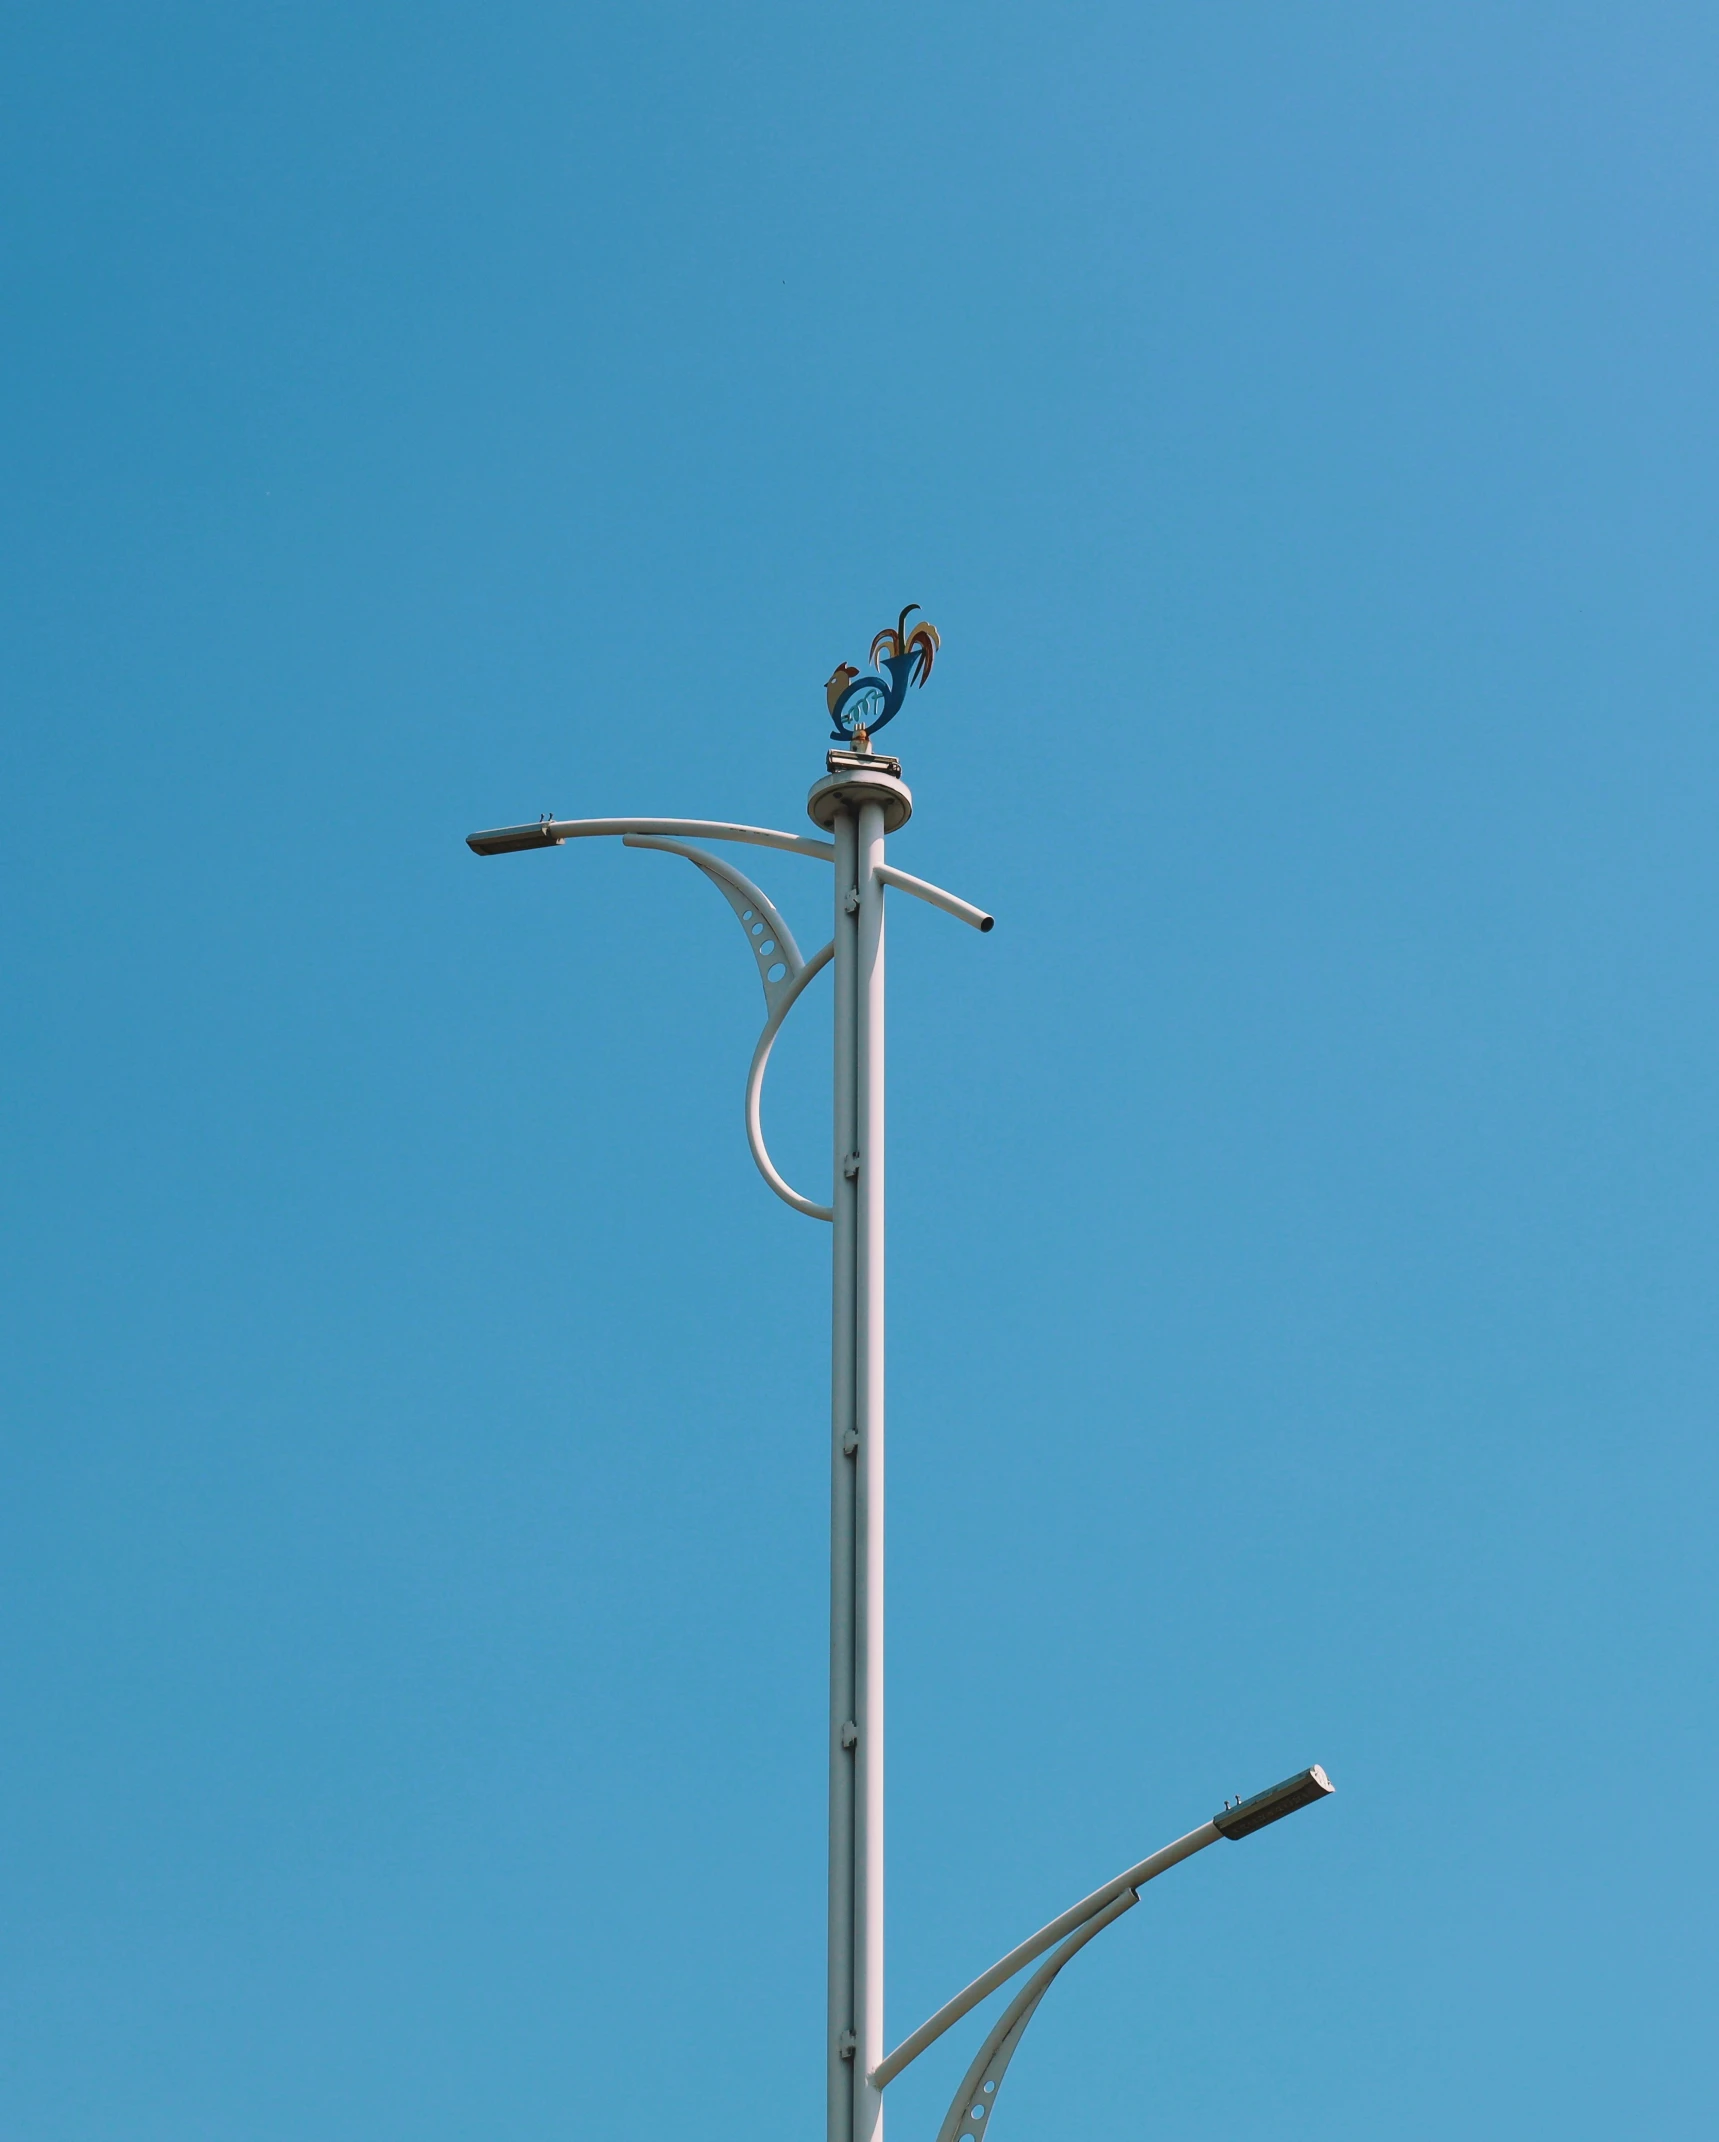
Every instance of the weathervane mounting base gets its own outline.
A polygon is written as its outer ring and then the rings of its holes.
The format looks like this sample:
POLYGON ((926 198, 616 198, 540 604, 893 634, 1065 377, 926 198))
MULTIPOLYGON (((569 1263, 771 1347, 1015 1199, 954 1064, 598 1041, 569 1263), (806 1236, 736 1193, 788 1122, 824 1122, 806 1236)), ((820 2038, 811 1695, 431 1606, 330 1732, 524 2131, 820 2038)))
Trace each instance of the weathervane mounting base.
POLYGON ((877 771, 901 779, 901 763, 899 758, 871 751, 829 750, 826 755, 826 768, 829 773, 877 771))
POLYGON ((838 809, 857 811, 864 802, 877 803, 883 806, 885 833, 893 833, 906 823, 913 811, 912 794, 900 777, 885 770, 894 763, 877 755, 867 756, 831 753, 833 769, 810 790, 807 807, 813 823, 827 830, 833 828, 838 809))

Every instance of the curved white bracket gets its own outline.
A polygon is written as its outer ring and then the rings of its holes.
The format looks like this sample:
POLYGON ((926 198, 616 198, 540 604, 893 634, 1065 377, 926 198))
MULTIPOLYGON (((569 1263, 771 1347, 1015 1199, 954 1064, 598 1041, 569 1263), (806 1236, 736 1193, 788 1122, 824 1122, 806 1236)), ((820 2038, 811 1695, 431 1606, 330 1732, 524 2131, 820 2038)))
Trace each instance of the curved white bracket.
POLYGON ((804 987, 834 957, 834 939, 802 965, 796 977, 785 988, 780 1002, 772 1008, 755 1050, 747 1081, 745 1103, 747 1138, 752 1155, 766 1183, 785 1202, 808 1217, 832 1222, 833 1209, 808 1199, 788 1185, 772 1164, 764 1143, 761 1124, 761 1092, 768 1059, 780 1026, 804 987))
POLYGON ((834 955, 834 940, 806 962, 781 914, 759 887, 728 863, 675 839, 630 832, 623 836, 623 846, 659 850, 683 856, 701 870, 724 895, 739 920, 755 956, 766 1001, 767 1019, 753 1055, 746 1086, 745 1117, 749 1149, 764 1180, 783 1201, 809 1217, 830 1221, 833 1210, 797 1193, 776 1170, 764 1143, 761 1122, 761 1092, 767 1062, 780 1027, 804 988, 834 955))
POLYGON ((783 993, 789 990, 805 964, 792 934, 776 907, 756 885, 727 862, 674 839, 628 833, 621 844, 630 848, 655 849, 683 856, 701 870, 723 894, 739 920, 755 956, 768 1012, 773 1012, 783 993))
POLYGON ((936 2142, 978 2142, 988 2132, 1000 2085, 1028 2024, 1057 1974, 1085 1944, 1139 1901, 1138 1892, 1129 1888, 1073 1933, 1025 1986, 989 2034, 968 2071, 940 2129, 936 2142))

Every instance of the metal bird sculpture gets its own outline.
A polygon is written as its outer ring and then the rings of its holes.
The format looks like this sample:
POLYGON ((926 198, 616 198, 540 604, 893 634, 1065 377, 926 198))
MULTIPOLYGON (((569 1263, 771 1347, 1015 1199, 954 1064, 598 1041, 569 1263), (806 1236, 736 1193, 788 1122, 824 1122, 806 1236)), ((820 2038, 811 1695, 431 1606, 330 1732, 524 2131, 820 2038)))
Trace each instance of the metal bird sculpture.
POLYGON ((883 674, 860 676, 850 665, 840 664, 825 688, 836 742, 867 748, 871 736, 899 711, 909 684, 925 685, 941 643, 936 627, 923 619, 909 631, 907 620, 920 607, 913 603, 902 610, 895 628, 886 628, 873 639, 869 658, 883 674))

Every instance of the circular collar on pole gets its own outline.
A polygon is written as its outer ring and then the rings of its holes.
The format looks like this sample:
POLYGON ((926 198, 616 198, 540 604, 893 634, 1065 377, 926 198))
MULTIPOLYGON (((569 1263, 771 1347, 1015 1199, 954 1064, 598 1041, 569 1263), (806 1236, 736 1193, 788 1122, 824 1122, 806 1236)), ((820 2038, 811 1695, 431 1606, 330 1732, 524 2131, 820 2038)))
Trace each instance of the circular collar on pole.
POLYGON ((862 803, 877 802, 883 805, 885 833, 894 833, 910 819, 913 807, 911 792, 900 778, 880 770, 841 767, 833 770, 809 791, 807 810, 812 822, 825 830, 832 828, 838 809, 857 809, 862 803))

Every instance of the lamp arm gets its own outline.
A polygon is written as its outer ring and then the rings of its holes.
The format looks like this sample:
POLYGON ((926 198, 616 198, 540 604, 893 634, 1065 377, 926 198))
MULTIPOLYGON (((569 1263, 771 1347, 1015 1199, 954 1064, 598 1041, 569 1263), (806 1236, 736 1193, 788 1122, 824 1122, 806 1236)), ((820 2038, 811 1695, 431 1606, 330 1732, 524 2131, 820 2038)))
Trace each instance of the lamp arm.
POLYGON ((770 829, 723 822, 665 818, 613 818, 563 822, 547 816, 537 823, 477 832, 467 836, 467 845, 478 855, 500 854, 561 844, 572 838, 642 835, 713 839, 763 846, 834 862, 834 846, 829 842, 770 829))
POLYGON ((1126 1891, 1136 1891, 1146 1882, 1219 1839, 1222 1833, 1214 1822, 1207 1822, 1115 1877, 1020 1944, 949 2001, 896 2048, 871 2072, 874 2085, 881 2090, 926 2048, 1015 1973, 1071 1933, 1084 1926, 1126 1891))
POLYGON ((1315 1765, 1250 1798, 1227 1803, 1219 1814, 1106 1883, 1013 1949, 934 2014, 871 2071, 870 2080, 879 2091, 965 2014, 1048 1948, 1085 1927, 1109 1922, 1103 1915, 1123 1896, 1222 1838, 1240 1839, 1330 1795, 1335 1790, 1322 1767, 1315 1765))

